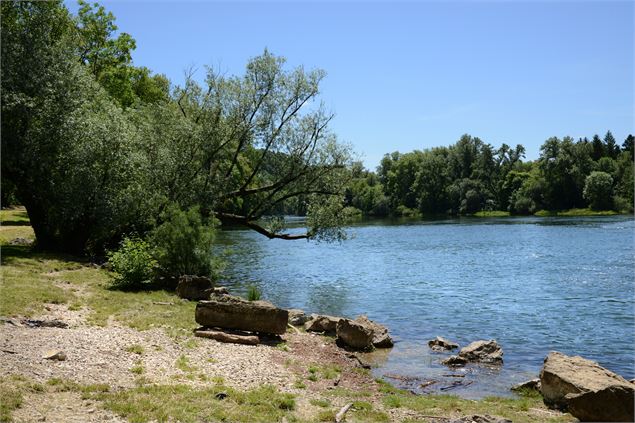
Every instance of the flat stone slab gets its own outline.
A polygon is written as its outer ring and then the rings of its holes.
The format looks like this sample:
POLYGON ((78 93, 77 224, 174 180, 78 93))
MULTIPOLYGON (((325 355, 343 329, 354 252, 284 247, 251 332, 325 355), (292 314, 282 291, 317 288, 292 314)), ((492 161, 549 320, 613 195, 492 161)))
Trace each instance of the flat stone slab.
POLYGON ((229 295, 224 295, 205 301, 198 302, 195 313, 195 321, 203 327, 214 327, 226 329, 235 329, 253 332, 276 334, 284 334, 287 328, 288 318, 288 312, 265 301, 249 301, 229 295))
POLYGON ((255 335, 243 335, 230 333, 222 331, 210 330, 195 330, 195 336, 199 337, 213 339, 225 343, 231 343, 249 345, 258 345, 260 342, 259 337, 255 335))

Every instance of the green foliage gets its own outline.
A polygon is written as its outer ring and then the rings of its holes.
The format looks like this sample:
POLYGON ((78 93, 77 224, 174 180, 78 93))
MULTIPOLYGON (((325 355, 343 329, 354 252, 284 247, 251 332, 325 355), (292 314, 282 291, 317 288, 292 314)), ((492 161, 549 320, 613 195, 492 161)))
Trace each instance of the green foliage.
POLYGON ((593 171, 586 179, 583 194, 585 199, 589 202, 591 209, 596 210, 608 210, 612 208, 613 179, 608 173, 597 171, 593 171))
POLYGON ((119 250, 108 252, 108 260, 114 273, 113 280, 113 287, 120 289, 136 289, 140 288, 145 284, 152 282, 157 262, 153 257, 151 249, 147 242, 137 237, 126 238, 122 241, 119 250))
POLYGON ((247 293, 247 297, 248 301, 256 301, 261 299, 261 292, 260 290, 257 286, 253 285, 249 285, 247 293))
POLYGON ((184 212, 175 206, 170 206, 161 216, 163 223, 156 227, 150 235, 150 241, 154 247, 154 254, 161 273, 166 276, 196 275, 214 277, 217 269, 218 265, 212 254, 212 248, 214 237, 214 229, 213 222, 205 222, 201 216, 198 207, 194 207, 184 212))

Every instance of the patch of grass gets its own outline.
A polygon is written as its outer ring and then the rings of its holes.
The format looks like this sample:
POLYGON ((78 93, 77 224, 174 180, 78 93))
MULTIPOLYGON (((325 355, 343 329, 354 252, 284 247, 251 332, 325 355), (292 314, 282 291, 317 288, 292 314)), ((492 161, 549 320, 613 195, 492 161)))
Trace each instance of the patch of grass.
POLYGON ((319 399, 311 399, 310 402, 311 405, 317 406, 323 408, 329 407, 331 406, 331 402, 329 400, 319 399))
POLYGON ((294 383, 294 388, 299 389, 306 389, 307 386, 306 385, 303 381, 299 380, 296 380, 294 383))
POLYGON ((139 375, 143 374, 145 370, 141 361, 140 360, 136 362, 134 366, 129 369, 131 373, 139 375))
POLYGON ((566 216, 570 217, 583 216, 610 216, 619 214, 618 212, 611 210, 597 211, 599 210, 592 210, 588 208, 582 209, 573 209, 558 211, 538 210, 534 215, 539 217, 558 216, 566 216))
POLYGON ((262 294, 259 288, 254 285, 249 285, 247 293, 247 297, 248 301, 256 301, 261 299, 261 294, 262 294))
POLYGON ((0 382, 0 404, 0 421, 5 422, 13 422, 12 412, 21 406, 23 402, 23 391, 18 387, 14 386, 14 384, 4 382, 3 378, 0 382))
POLYGON ((481 211, 474 213, 475 218, 476 217, 507 217, 511 215, 508 211, 494 210, 492 211, 481 211))
POLYGON ((477 414, 486 414, 500 416, 519 423, 558 422, 570 422, 576 420, 569 414, 548 416, 543 412, 547 410, 539 396, 515 398, 507 398, 489 397, 479 401, 469 400, 450 395, 414 395, 405 391, 386 394, 383 399, 384 406, 388 408, 405 408, 430 415, 446 416, 456 414, 466 415, 477 414))
POLYGON ((317 416, 318 421, 323 422, 331 422, 335 421, 336 411, 334 410, 325 410, 320 412, 319 412, 317 416))
POLYGON ((350 398, 352 399, 372 397, 372 392, 365 390, 354 390, 346 388, 340 387, 339 386, 332 389, 330 389, 325 392, 326 395, 336 397, 350 398))
POLYGON ((352 407, 352 416, 357 420, 365 422, 390 422, 390 417, 386 413, 379 411, 373 410, 373 407, 371 403, 364 401, 354 401, 352 407))
POLYGON ((372 372, 368 369, 360 367, 354 367, 351 371, 358 374, 366 376, 369 376, 371 373, 372 372))
POLYGON ((291 350, 285 342, 282 342, 276 345, 276 349, 286 352, 288 352, 291 350))
POLYGON ((182 343, 181 344, 184 348, 188 349, 192 349, 196 348, 200 345, 199 341, 195 338, 192 337, 187 339, 182 343))
POLYGON ((209 363, 215 364, 218 363, 218 360, 214 358, 208 358, 206 361, 209 363))
POLYGON ((188 357, 184 355, 182 355, 176 360, 175 365, 178 369, 186 373, 190 373, 196 371, 197 369, 198 368, 190 364, 188 357))
POLYGON ((102 401, 105 408, 125 418, 131 422, 166 421, 192 422, 213 421, 249 422, 258 421, 279 421, 296 407, 293 395, 280 393, 273 387, 265 386, 245 392, 241 392, 225 386, 216 386, 199 389, 185 385, 150 385, 121 391, 97 394, 93 398, 102 401), (228 395, 221 401, 215 397, 220 391, 228 395))
POLYGON ((127 352, 133 353, 135 354, 142 355, 144 352, 144 347, 138 344, 134 344, 129 346, 124 350, 127 352))
POLYGON ((321 365, 313 364, 308 367, 309 376, 308 379, 312 381, 316 381, 320 379, 334 379, 338 377, 341 373, 341 369, 338 365, 330 364, 321 365))

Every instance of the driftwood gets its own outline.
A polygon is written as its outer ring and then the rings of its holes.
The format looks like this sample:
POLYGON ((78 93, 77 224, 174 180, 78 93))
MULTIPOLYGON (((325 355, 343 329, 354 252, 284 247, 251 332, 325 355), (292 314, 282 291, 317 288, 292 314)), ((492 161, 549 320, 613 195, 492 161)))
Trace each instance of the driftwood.
POLYGON ((437 383, 437 381, 435 380, 429 380, 420 384, 420 387, 423 388, 427 387, 433 384, 437 383))
POLYGON ((444 391, 452 389, 459 387, 462 387, 470 385, 475 381, 469 381, 464 383, 463 381, 456 381, 451 384, 451 385, 440 388, 440 390, 444 391))
POLYGON ((297 328, 289 323, 286 325, 290 328, 291 328, 295 330, 297 334, 301 334, 301 331, 297 328))
POLYGON ((195 330, 195 336, 200 337, 214 339, 221 342, 227 343, 231 343, 251 345, 258 345, 260 341, 258 336, 254 335, 243 335, 233 334, 225 332, 212 330, 195 330))
POLYGON ((340 411, 336 414, 335 418, 335 422, 337 423, 341 423, 344 420, 346 412, 352 407, 353 403, 349 403, 340 409, 340 411))

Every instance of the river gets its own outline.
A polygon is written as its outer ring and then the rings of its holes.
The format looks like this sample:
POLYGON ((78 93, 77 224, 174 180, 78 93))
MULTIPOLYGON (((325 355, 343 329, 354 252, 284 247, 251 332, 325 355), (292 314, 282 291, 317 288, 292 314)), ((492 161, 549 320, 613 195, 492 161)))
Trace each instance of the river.
MULTIPOLYGON (((635 378, 635 315, 634 248, 635 224, 632 216, 570 218, 554 217, 465 218, 442 220, 367 220, 346 228, 351 239, 334 244, 299 241, 270 240, 250 230, 228 230, 219 232, 218 243, 227 261, 224 283, 233 293, 244 294, 249 284, 258 286, 266 299, 282 307, 348 317, 364 314, 388 327, 396 342, 395 348, 380 356, 374 372, 377 378, 396 374, 438 380, 429 390, 459 379, 466 386, 446 391, 470 398, 478 398, 488 395, 509 395, 509 386, 537 375, 548 351, 555 350, 588 358, 629 379, 635 378), (438 362, 448 354, 432 353, 426 342, 438 335, 456 341, 462 346, 479 339, 496 339, 504 350, 504 365, 500 368, 472 366, 454 372, 438 362), (455 378, 444 376, 451 373, 465 377, 455 378)), ((408 384, 386 377, 388 381, 419 392, 420 380, 408 384)))

